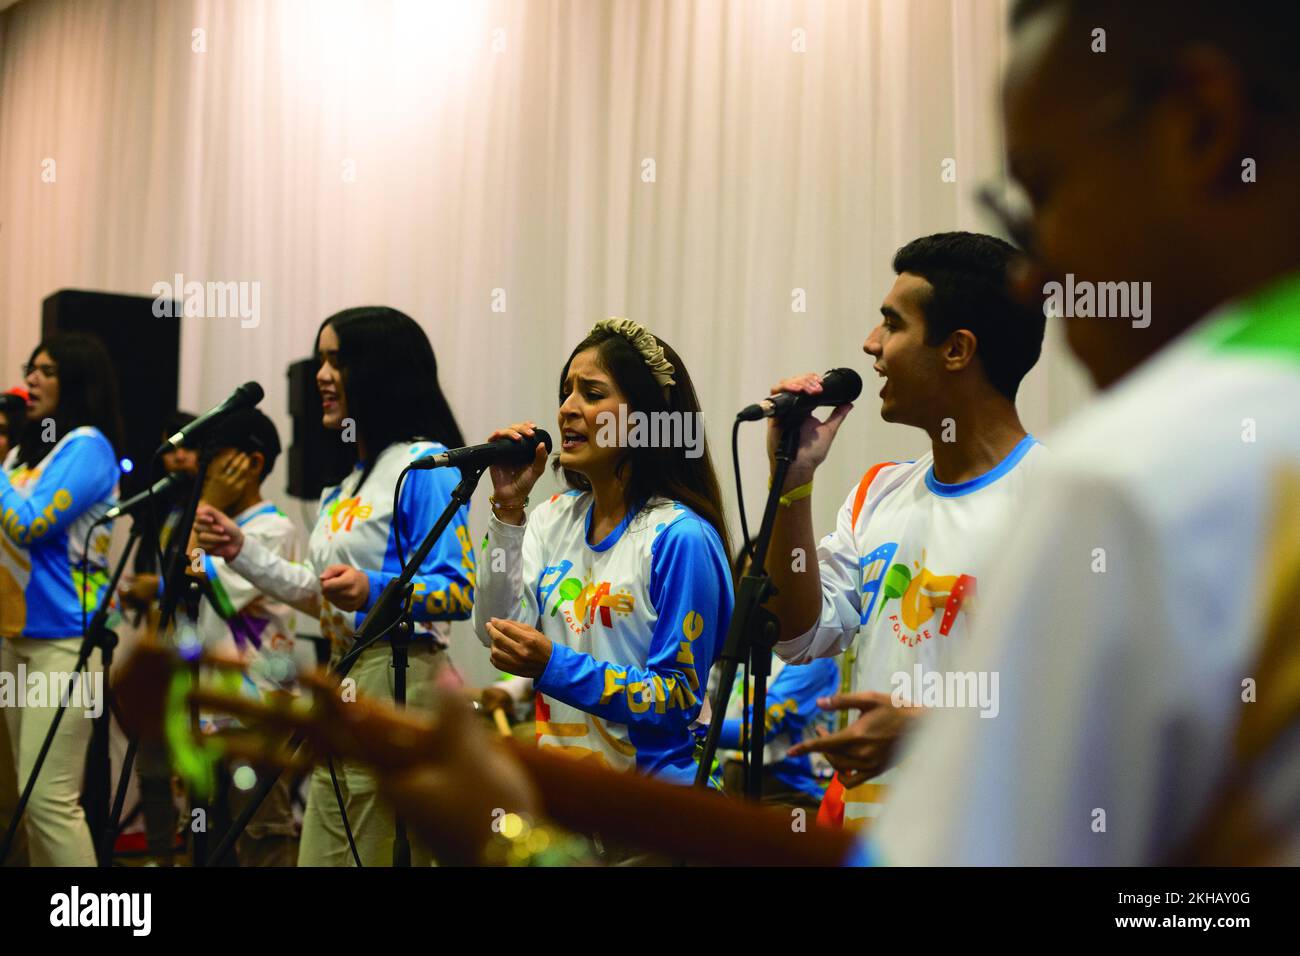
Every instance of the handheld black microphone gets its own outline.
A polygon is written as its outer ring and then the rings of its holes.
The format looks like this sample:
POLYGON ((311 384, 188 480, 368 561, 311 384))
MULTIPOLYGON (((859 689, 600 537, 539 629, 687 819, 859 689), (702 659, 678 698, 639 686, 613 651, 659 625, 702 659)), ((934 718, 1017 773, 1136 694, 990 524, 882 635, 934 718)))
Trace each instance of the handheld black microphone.
POLYGON ((129 515, 149 500, 151 496, 164 496, 171 493, 179 486, 188 483, 189 479, 181 473, 172 473, 159 480, 150 488, 146 489, 108 509, 99 521, 109 521, 123 515, 129 515))
POLYGON ((837 406, 855 401, 861 394, 863 384, 860 375, 848 367, 828 370, 822 377, 822 392, 814 395, 785 392, 770 396, 762 401, 748 406, 737 415, 739 421, 756 421, 767 417, 780 418, 791 416, 797 417, 807 415, 815 408, 825 406, 837 406))
POLYGON ((164 441, 155 454, 161 454, 184 445, 194 444, 203 433, 209 430, 212 425, 232 412, 255 406, 263 399, 264 391, 258 382, 250 381, 240 386, 223 402, 200 416, 164 441))
POLYGON ((506 464, 521 465, 532 461, 538 444, 544 445, 548 452, 552 449, 552 438, 545 430, 536 429, 531 436, 526 436, 521 440, 505 438, 474 446, 468 446, 416 459, 408 467, 413 470, 422 470, 442 467, 479 468, 494 464, 506 464))

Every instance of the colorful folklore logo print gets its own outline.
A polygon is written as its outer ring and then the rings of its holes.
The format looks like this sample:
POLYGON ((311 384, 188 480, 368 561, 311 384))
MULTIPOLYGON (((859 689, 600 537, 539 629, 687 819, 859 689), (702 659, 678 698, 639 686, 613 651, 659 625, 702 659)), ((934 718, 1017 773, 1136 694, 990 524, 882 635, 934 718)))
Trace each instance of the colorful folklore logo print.
POLYGON ((634 608, 634 597, 626 590, 612 593, 610 582, 594 582, 588 573, 586 580, 566 576, 573 567, 573 561, 564 560, 558 565, 545 567, 539 576, 537 588, 539 606, 544 614, 555 615, 562 612, 568 627, 576 634, 582 634, 591 628, 597 617, 605 628, 613 627, 613 614, 632 615, 634 608), (548 613, 546 608, 553 594, 558 596, 548 613))
MULTIPOLYGON (((878 547, 869 554, 860 558, 860 591, 863 597, 860 624, 864 625, 870 622, 872 612, 879 597, 890 561, 898 549, 898 543, 887 543, 878 547), (870 594, 870 600, 865 598, 870 594)), ((896 578, 891 582, 892 586, 886 593, 887 598, 901 596, 901 591, 897 589, 896 578)))
POLYGON ((360 495, 349 498, 341 498, 334 501, 328 508, 330 534, 337 533, 341 530, 350 532, 353 528, 354 522, 364 521, 372 514, 372 506, 361 503, 360 495))
POLYGON ((898 549, 898 543, 886 543, 860 559, 860 590, 863 597, 860 624, 867 625, 879 600, 880 609, 877 618, 884 613, 890 600, 896 599, 900 601, 899 611, 890 615, 894 631, 900 642, 912 647, 932 637, 930 630, 924 627, 938 611, 943 610, 937 634, 944 636, 949 635, 959 612, 975 597, 976 579, 970 574, 938 575, 924 567, 925 555, 923 550, 921 563, 914 563, 914 569, 903 563, 889 564, 898 549))

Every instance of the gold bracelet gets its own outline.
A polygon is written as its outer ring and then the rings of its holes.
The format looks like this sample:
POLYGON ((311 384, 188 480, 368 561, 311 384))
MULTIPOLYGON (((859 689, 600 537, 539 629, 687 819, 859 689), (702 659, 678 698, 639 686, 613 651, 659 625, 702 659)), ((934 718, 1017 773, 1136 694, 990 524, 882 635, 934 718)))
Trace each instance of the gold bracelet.
POLYGON ((529 499, 526 495, 521 499, 516 499, 504 501, 499 500, 494 496, 490 494, 489 499, 490 505, 494 510, 500 508, 508 511, 517 510, 522 511, 529 504, 529 499))
POLYGON ((813 481, 797 487, 787 492, 779 498, 779 505, 787 507, 797 501, 811 496, 813 488, 813 481))

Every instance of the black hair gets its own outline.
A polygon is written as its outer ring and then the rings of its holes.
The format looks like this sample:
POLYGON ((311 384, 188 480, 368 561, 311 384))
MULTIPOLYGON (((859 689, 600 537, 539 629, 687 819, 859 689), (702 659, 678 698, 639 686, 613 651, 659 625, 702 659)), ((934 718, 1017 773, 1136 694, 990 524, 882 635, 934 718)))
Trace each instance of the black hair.
POLYGON ((276 460, 281 452, 281 445, 277 431, 271 420, 259 409, 250 407, 238 410, 218 422, 205 440, 205 445, 214 450, 232 448, 245 453, 261 452, 264 458, 260 479, 265 480, 271 473, 276 460))
POLYGON ((186 411, 176 410, 165 417, 163 421, 163 438, 168 438, 196 420, 196 415, 186 411))
POLYGON ((1042 310, 1030 308, 1013 297, 1008 283, 1007 268, 1017 251, 1008 243, 993 236, 964 232, 946 232, 918 238, 898 249, 893 260, 893 270, 899 274, 906 272, 924 278, 933 290, 921 305, 926 326, 926 344, 937 347, 959 328, 969 330, 976 339, 976 355, 990 384, 1007 399, 1014 401, 1021 380, 1037 361, 1041 353, 1046 320, 1042 310))
MULTIPOLYGON (((1064 0, 1016 0, 1009 14, 1013 32, 1044 11, 1058 9, 1064 12, 1066 29, 1078 35, 1078 51, 1089 52, 1093 29, 1106 28, 1107 54, 1097 64, 1119 61, 1148 73, 1172 62, 1182 48, 1192 44, 1211 46, 1225 54, 1240 68, 1256 107, 1276 108, 1292 114, 1300 109, 1300 60, 1290 39, 1300 33, 1300 5, 1290 1, 1231 3, 1219 0, 1064 0)), ((1149 83, 1150 76, 1136 78, 1149 83)))
MULTIPOLYGON (((325 319, 317 333, 313 354, 319 355, 320 333, 328 324, 339 339, 338 360, 348 416, 355 421, 357 433, 365 442, 369 459, 361 481, 363 485, 379 456, 390 444, 418 439, 434 440, 450 448, 464 446, 464 439, 449 404, 440 387, 434 351, 425 332, 411 317, 391 307, 369 306, 346 309, 325 319)), ((349 450, 355 463, 355 445, 349 450)))
MULTIPOLYGON (((117 378, 107 351, 98 337, 86 332, 65 332, 53 335, 41 342, 31 353, 29 364, 34 363, 40 352, 47 352, 57 367, 59 397, 54 416, 56 441, 77 428, 87 426, 97 428, 110 443, 116 454, 121 448, 123 430, 119 408, 117 378)), ((18 462, 29 467, 39 464, 53 447, 53 443, 44 440, 45 429, 41 421, 31 420, 26 423, 19 445, 18 462)))
MULTIPOLYGON (((160 547, 159 519, 165 520, 166 508, 144 508, 134 519, 141 529, 141 540, 133 561, 134 571, 137 575, 158 573, 160 547)), ((197 419, 197 415, 183 410, 175 410, 164 417, 161 430, 164 441, 197 419)), ((171 497, 172 502, 177 503, 188 501, 193 488, 193 476, 183 472, 172 474, 178 483, 171 497)), ((181 447, 192 450, 196 448, 195 444, 187 443, 181 447)))
POLYGON ((20 396, 10 393, 0 394, 0 414, 5 415, 5 426, 2 433, 8 440, 10 449, 16 445, 22 432, 25 421, 25 403, 20 396))
MULTIPOLYGON (((655 495, 687 505, 716 530, 726 553, 730 555, 730 538, 726 524, 719 484, 712 464, 707 440, 703 440, 700 457, 687 457, 685 447, 626 447, 615 469, 620 480, 626 474, 625 503, 629 517, 634 515, 655 495)), ((565 384, 573 358, 582 351, 596 349, 598 364, 611 378, 626 400, 630 410, 650 415, 667 411, 681 416, 701 414, 700 403, 682 359, 665 340, 657 339, 673 369, 674 385, 660 386, 642 356, 626 337, 606 328, 591 333, 574 348, 560 373, 559 402, 566 401, 565 384)), ((581 474, 563 468, 564 478, 570 486, 587 492, 591 483, 581 474)))

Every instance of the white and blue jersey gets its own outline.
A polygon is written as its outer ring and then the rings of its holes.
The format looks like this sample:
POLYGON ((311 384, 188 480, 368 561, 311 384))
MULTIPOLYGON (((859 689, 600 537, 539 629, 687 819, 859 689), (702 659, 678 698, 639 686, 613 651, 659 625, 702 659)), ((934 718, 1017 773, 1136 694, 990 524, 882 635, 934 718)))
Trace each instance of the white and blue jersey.
POLYGON ((552 642, 552 654, 542 674, 535 679, 538 746, 597 760, 613 769, 641 771, 686 784, 695 777, 695 738, 692 728, 704 698, 701 675, 706 676, 722 643, 733 608, 732 579, 720 536, 708 522, 682 504, 657 497, 630 514, 598 544, 588 543, 593 495, 574 491, 554 496, 534 510, 523 527, 490 519, 473 618, 481 642, 490 645, 486 624, 490 617, 513 619, 540 629, 552 642))
MULTIPOLYGON (((915 462, 885 462, 871 469, 845 499, 835 529, 821 540, 817 554, 822 596, 820 617, 805 634, 776 644, 775 653, 788 663, 801 664, 851 651, 849 690, 896 694, 910 704, 924 704, 921 692, 927 673, 946 681, 957 650, 970 642, 971 621, 977 610, 977 592, 994 572, 1014 576, 1021 573, 1000 547, 1002 532, 1017 515, 1043 461, 1045 449, 1027 434, 997 466, 979 477, 954 485, 937 480, 930 451, 915 462)), ((871 780, 844 791, 844 826, 869 827, 880 813, 899 768, 893 766, 871 780)))
MULTIPOLYGON (((764 770, 783 785, 818 800, 822 798, 832 772, 826 760, 819 753, 790 758, 787 753, 794 744, 813 737, 816 727, 821 726, 829 732, 833 729, 831 715, 819 708, 817 698, 834 695, 839 689, 839 668, 833 659, 819 658, 804 666, 792 666, 774 657, 768 691, 765 729, 764 770)), ((720 749, 740 751, 744 746, 740 682, 733 686, 733 693, 719 739, 720 749)), ((749 712, 751 733, 753 732, 752 686, 743 709, 749 712)))
MULTIPOLYGON (((394 489, 400 472, 415 459, 447 450, 441 443, 425 441, 394 443, 381 452, 363 486, 360 482, 365 468, 360 463, 341 483, 322 492, 318 519, 310 537, 306 564, 291 563, 263 546, 255 537, 246 537, 240 552, 228 567, 263 591, 295 607, 318 606, 321 630, 336 652, 344 652, 351 646, 358 628, 387 584, 401 573, 393 517, 394 489), (345 612, 321 600, 319 574, 336 563, 364 570, 370 583, 368 599, 359 611, 345 612)), ((468 526, 468 505, 459 509, 414 576, 413 614, 418 630, 432 630, 445 645, 449 621, 468 619, 474 602, 475 562, 468 526)), ((411 471, 404 481, 398 509, 403 554, 408 560, 439 517, 460 477, 454 468, 411 471)))
MULTIPOLYGON (((211 598, 201 603, 197 626, 200 637, 206 649, 237 657, 244 663, 244 685, 252 696, 265 691, 292 691, 295 687, 292 664, 295 626, 295 617, 292 608, 262 593, 251 583, 237 574, 219 557, 204 555, 201 568, 211 598)), ((255 538, 267 549, 290 561, 297 558, 297 531, 292 521, 271 502, 262 501, 231 517, 247 538, 255 538)))
POLYGON ((45 639, 79 637, 83 630, 83 599, 87 618, 105 598, 108 583, 107 558, 111 535, 111 522, 96 528, 90 539, 88 560, 84 562, 87 530, 115 501, 119 469, 112 445, 98 429, 82 426, 63 436, 39 464, 29 467, 17 464, 18 449, 11 451, 0 478, 0 623, 0 636, 45 639))

